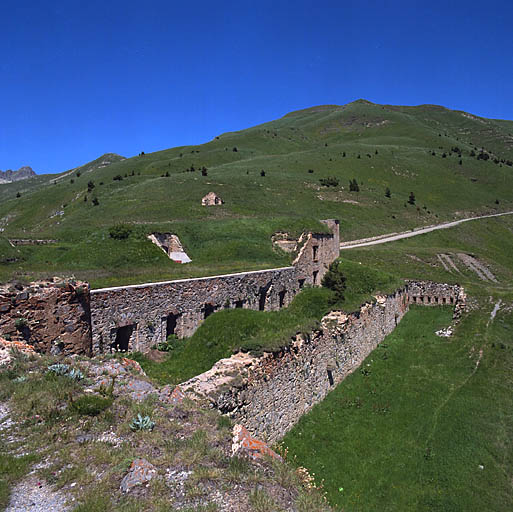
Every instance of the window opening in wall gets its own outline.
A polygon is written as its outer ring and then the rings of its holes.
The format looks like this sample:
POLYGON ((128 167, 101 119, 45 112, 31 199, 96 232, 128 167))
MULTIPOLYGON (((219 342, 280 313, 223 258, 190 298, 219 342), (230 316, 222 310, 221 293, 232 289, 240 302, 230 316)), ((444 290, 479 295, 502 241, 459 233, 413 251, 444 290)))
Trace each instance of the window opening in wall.
POLYGON ((235 308, 243 308, 244 302, 244 300, 237 300, 235 303, 235 308))
POLYGON ((314 246, 312 247, 313 251, 313 261, 318 261, 318 246, 314 246))
POLYGON ((264 312, 266 300, 268 287, 263 287, 265 288, 260 288, 259 293, 259 310, 264 312))
POLYGON ((398 321, 399 315, 397 314, 395 314, 395 323, 396 327, 398 325, 398 321))
POLYGON ((318 284, 318 273, 319 273, 318 271, 314 271, 313 274, 313 283, 314 285, 318 284))
POLYGON ((203 315, 204 319, 205 319, 213 313, 214 313, 215 309, 213 305, 211 304, 205 304, 203 311, 203 315))
POLYGON ((133 324, 121 327, 116 329, 116 336, 114 342, 111 347, 114 351, 125 352, 129 351, 130 339, 136 327, 136 324, 133 324))
POLYGON ((453 304, 454 303, 454 299, 452 296, 450 299, 450 303, 453 304))
POLYGON ((443 304, 447 304, 447 298, 445 297, 443 297, 443 304))
POLYGON ((328 379, 330 386, 332 386, 334 385, 334 381, 332 371, 331 369, 327 369, 327 373, 328 379))
POLYGON ((283 290, 279 292, 279 306, 281 309, 284 305, 286 293, 286 290, 283 290))
POLYGON ((166 318, 166 339, 171 335, 172 335, 176 334, 177 320, 180 315, 174 314, 169 314, 166 318))
POLYGON ((431 298, 429 295, 427 298, 428 304, 431 303, 431 298))
POLYGON ((423 303, 424 303, 424 296, 420 296, 420 302, 423 303))
POLYGON ((298 281, 299 285, 300 290, 301 289, 303 288, 305 283, 305 279, 299 279, 298 281))

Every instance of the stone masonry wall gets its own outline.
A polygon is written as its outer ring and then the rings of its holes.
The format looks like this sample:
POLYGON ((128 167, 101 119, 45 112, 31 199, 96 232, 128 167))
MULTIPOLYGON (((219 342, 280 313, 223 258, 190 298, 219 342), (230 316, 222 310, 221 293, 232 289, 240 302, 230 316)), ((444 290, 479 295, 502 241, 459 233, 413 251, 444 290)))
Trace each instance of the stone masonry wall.
MULTIPOLYGON (((243 354, 237 354, 219 362, 210 370, 182 384, 184 391, 205 396, 221 411, 243 425, 255 436, 274 442, 280 438, 308 411, 349 374, 354 371, 384 338, 393 331, 420 292, 433 297, 456 296, 462 301, 465 296, 462 287, 433 283, 409 282, 406 286, 387 296, 378 296, 375 303, 365 303, 358 312, 348 314, 335 310, 322 318, 321 327, 307 335, 297 335, 289 346, 277 353, 267 354, 259 358, 243 354)), ((456 308, 465 303, 457 301, 456 308)))
POLYGON ((37 352, 50 352, 56 354, 78 354, 91 355, 90 307, 89 300, 89 284, 81 282, 67 282, 39 281, 26 286, 18 284, 0 286, 0 335, 16 340, 23 341, 33 346, 37 352))
POLYGON ((221 309, 238 307, 259 310, 276 310, 288 305, 300 289, 295 267, 287 267, 278 269, 241 273, 227 275, 94 290, 91 293, 91 318, 93 334, 93 353, 98 354, 110 350, 111 345, 115 344, 119 327, 131 327, 127 349, 137 351, 147 351, 152 345, 165 340, 173 327, 173 333, 180 337, 190 336, 208 315, 221 309), (167 321, 171 318, 171 326, 167 321))
POLYGON ((113 348, 120 350, 148 351, 152 346, 165 340, 170 333, 184 338, 192 335, 204 319, 213 312, 227 308, 243 308, 270 311, 286 307, 305 284, 319 285, 328 265, 339 256, 339 223, 335 220, 322 221, 331 229, 332 233, 305 233, 300 241, 300 249, 292 267, 193 279, 93 290, 91 294, 91 316, 94 354, 109 351, 113 348))

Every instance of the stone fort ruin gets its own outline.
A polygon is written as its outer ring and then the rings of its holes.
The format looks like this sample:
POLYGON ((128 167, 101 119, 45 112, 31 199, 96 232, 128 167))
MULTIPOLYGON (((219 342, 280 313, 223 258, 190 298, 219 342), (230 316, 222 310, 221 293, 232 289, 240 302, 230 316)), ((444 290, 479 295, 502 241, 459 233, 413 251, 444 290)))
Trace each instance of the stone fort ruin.
MULTIPOLYGON (((328 230, 324 233, 304 233, 295 244, 293 264, 289 267, 208 277, 90 290, 87 283, 40 282, 18 289, 8 285, 0 289, 0 334, 22 338, 36 346, 36 350, 94 355, 112 351, 146 351, 172 334, 181 337, 191 336, 205 318, 216 311, 229 308, 243 308, 266 311, 277 310, 288 305, 304 285, 319 285, 330 263, 339 256, 339 222, 335 220, 324 220, 328 230), (20 318, 26 323, 20 331, 20 318)), ((167 233, 152 233, 148 238, 173 259, 178 252, 182 262, 188 261, 177 236, 167 233)))

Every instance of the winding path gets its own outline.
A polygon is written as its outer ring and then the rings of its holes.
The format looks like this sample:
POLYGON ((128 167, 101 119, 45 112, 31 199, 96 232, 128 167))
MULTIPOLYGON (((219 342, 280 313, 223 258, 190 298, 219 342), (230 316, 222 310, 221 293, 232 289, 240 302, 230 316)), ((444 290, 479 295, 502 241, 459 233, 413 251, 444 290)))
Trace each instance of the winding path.
POLYGON ((437 230, 450 228, 469 221, 487 218, 496 217, 513 214, 513 211, 500 213, 478 216, 440 224, 423 228, 417 228, 412 231, 410 231, 399 233, 392 233, 369 238, 344 242, 340 244, 340 249, 343 250, 381 244, 415 236, 431 232, 437 230))

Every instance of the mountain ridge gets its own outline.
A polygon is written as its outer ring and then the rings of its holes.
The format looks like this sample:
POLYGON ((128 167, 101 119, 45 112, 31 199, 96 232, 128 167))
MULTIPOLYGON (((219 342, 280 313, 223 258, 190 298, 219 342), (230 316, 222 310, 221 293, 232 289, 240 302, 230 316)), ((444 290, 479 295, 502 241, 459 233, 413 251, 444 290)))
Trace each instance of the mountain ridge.
POLYGON ((23 166, 16 171, 14 171, 9 169, 5 171, 0 171, 0 184, 13 182, 31 178, 32 177, 37 175, 30 166, 23 166))

